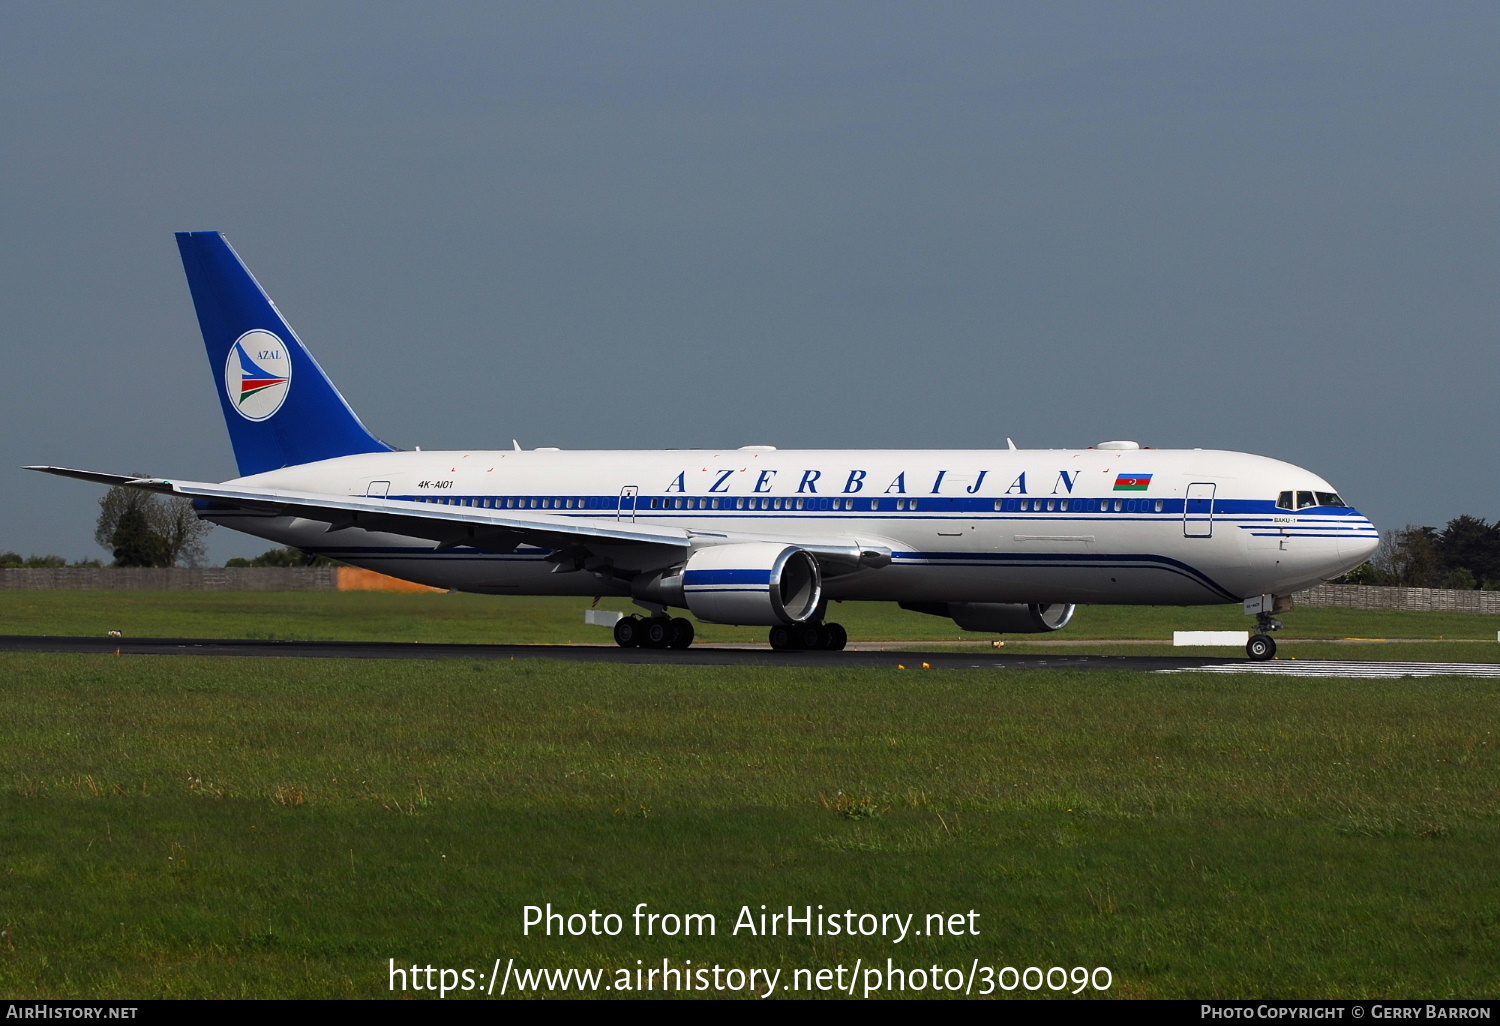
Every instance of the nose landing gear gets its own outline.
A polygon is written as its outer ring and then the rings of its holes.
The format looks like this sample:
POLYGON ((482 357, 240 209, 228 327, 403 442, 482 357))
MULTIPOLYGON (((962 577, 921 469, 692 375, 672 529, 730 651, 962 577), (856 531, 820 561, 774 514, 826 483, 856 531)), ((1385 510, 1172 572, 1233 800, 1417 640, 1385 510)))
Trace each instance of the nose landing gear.
POLYGON ((1276 643, 1269 632, 1282 629, 1284 625, 1267 611, 1257 613, 1256 632, 1249 640, 1246 647, 1247 657, 1253 661, 1265 661, 1274 658, 1277 650, 1276 643))
POLYGON ((1256 634, 1249 639, 1246 648, 1249 659, 1253 661, 1265 661, 1273 658, 1277 647, 1273 638, 1263 634, 1256 634))

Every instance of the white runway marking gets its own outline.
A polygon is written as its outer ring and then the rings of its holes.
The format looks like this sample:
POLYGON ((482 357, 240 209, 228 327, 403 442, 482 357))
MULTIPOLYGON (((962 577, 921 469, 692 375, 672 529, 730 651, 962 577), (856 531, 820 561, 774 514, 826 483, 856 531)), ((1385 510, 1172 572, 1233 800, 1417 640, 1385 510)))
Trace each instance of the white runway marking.
POLYGON ((1443 676, 1459 676, 1500 678, 1500 664, 1436 662, 1401 662, 1279 659, 1265 662, 1239 662, 1209 665, 1193 668, 1159 669, 1157 673, 1273 674, 1308 677, 1385 678, 1443 676))

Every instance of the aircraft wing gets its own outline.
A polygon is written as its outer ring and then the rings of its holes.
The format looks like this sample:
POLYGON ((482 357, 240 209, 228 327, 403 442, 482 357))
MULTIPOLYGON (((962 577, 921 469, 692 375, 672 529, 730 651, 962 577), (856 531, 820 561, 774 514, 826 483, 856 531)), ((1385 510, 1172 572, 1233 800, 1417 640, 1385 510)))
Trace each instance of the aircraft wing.
POLYGON ((249 489, 232 485, 111 474, 34 465, 26 469, 98 483, 136 488, 200 500, 225 509, 240 509, 327 523, 329 532, 352 528, 432 540, 441 549, 463 546, 511 552, 520 542, 571 553, 577 557, 625 546, 646 546, 659 551, 640 553, 640 561, 664 568, 682 561, 691 550, 712 545, 772 541, 795 545, 817 556, 828 577, 866 567, 884 566, 890 562, 890 548, 849 538, 798 539, 787 535, 708 531, 595 517, 569 517, 542 511, 500 510, 374 497, 269 489, 249 489))

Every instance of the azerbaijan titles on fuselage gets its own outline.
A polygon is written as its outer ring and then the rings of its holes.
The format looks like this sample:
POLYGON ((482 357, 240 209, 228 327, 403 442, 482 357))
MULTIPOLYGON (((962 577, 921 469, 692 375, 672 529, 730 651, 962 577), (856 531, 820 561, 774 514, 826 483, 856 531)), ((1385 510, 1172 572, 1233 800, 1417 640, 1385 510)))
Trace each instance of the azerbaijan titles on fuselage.
MULTIPOLYGON (((666 494, 732 494, 853 495, 861 493, 883 495, 976 495, 981 493, 998 495, 1071 494, 1083 474, 1081 470, 992 475, 989 470, 952 474, 947 470, 913 472, 899 471, 887 481, 885 474, 874 478, 869 471, 858 469, 828 473, 814 469, 795 470, 746 468, 742 469, 683 470, 663 489, 666 494)), ((1153 474, 1129 474, 1110 471, 1114 476, 1112 491, 1145 492, 1149 488, 1153 474)))

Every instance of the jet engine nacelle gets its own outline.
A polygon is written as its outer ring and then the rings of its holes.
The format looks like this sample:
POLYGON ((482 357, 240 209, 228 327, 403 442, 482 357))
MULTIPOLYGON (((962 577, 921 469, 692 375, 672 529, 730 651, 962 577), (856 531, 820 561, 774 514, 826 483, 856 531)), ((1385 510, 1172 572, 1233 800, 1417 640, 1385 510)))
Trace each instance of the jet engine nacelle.
POLYGON ((987 633, 1044 633, 1060 630, 1068 624, 1075 610, 1072 604, 971 603, 901 603, 902 608, 933 615, 950 617, 962 630, 987 633))
POLYGON ((669 604, 687 607, 695 616, 704 621, 741 625, 773 626, 806 622, 814 616, 822 599, 821 574, 817 559, 804 549, 777 543, 747 543, 707 547, 694 552, 685 564, 660 578, 652 590, 669 604))

